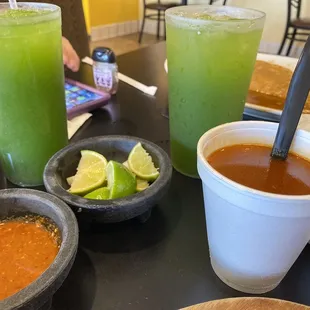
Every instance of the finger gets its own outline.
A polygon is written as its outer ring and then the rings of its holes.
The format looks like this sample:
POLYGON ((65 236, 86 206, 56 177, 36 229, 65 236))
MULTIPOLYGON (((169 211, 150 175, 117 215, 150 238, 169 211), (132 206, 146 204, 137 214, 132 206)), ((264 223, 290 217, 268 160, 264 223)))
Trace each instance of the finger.
POLYGON ((67 53, 63 52, 63 64, 66 65, 68 64, 68 57, 67 53))
POLYGON ((80 62, 79 57, 76 55, 71 54, 68 60, 67 64, 66 64, 69 69, 75 72, 79 70, 80 62))
POLYGON ((79 70, 80 64, 80 59, 76 52, 73 50, 72 49, 70 57, 70 61, 69 62, 72 70, 76 72, 77 71, 79 70))

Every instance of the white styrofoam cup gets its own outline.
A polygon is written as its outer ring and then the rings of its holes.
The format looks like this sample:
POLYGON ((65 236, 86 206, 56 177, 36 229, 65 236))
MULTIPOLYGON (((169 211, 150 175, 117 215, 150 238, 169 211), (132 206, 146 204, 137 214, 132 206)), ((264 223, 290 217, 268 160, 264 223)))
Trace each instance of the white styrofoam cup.
MULTIPOLYGON (((281 195, 268 193, 252 189, 230 180, 219 173, 209 165, 206 159, 213 152, 226 146, 238 144, 260 144, 272 146, 279 125, 275 123, 252 121, 225 124, 212 129, 205 133, 199 140, 197 149, 198 157, 198 171, 203 184, 203 190, 208 239, 212 267, 219 278, 229 286, 242 292, 259 294, 267 292, 273 289, 279 284, 305 247, 310 238, 310 195, 296 196, 281 195)), ((291 149, 293 152, 310 160, 310 133, 299 129, 296 133, 291 149)))

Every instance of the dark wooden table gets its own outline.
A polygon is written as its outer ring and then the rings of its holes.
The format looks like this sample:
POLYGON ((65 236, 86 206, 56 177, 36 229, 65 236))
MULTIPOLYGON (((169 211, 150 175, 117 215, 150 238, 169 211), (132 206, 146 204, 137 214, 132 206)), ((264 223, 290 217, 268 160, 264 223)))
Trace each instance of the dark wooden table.
MULTIPOLYGON (((141 224, 134 220, 119 224, 103 225, 93 225, 89 231, 81 231, 79 250, 72 270, 64 284, 54 297, 53 310, 88 310, 129 309, 142 310, 175 309, 210 300, 245 295, 228 287, 217 278, 210 265, 201 185, 199 180, 191 179, 174 172, 170 192, 153 211, 151 218, 146 223, 141 224)), ((121 82, 117 97, 105 108, 94 112, 92 119, 74 136, 73 141, 93 136, 112 134, 129 134, 151 140, 169 151, 168 119, 161 115, 167 104, 167 79, 163 66, 165 58, 165 44, 162 43, 118 57, 118 61, 121 72, 148 85, 155 85, 159 88, 156 97, 150 97, 121 82)), ((289 300, 310 305, 310 246, 307 246, 279 287, 265 296, 289 300)), ((91 67, 83 66, 80 77, 84 82, 92 83, 91 67)))

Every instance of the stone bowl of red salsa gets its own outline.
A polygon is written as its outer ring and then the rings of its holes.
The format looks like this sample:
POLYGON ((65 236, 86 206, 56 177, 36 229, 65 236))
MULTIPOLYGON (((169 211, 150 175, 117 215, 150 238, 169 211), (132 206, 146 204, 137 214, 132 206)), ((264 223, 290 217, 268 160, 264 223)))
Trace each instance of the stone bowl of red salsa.
POLYGON ((78 227, 76 219, 70 208, 58 198, 46 193, 34 190, 24 189, 6 189, 0 191, 0 239, 0 244, 4 249, 0 255, 0 272, 0 288, 0 310, 20 309, 45 310, 51 308, 52 297, 62 284, 71 269, 76 255, 78 243, 78 227), (56 250, 52 248, 49 238, 55 237, 56 250), (18 246, 18 242, 21 243, 21 239, 26 241, 28 246, 18 246), (30 274, 25 266, 29 266, 30 262, 33 265, 30 274), (19 239, 14 239, 15 234, 19 234, 19 239), (13 269, 12 261, 16 262, 13 269), (36 271, 36 278, 32 277, 36 271), (15 286, 10 284, 16 282, 15 286))

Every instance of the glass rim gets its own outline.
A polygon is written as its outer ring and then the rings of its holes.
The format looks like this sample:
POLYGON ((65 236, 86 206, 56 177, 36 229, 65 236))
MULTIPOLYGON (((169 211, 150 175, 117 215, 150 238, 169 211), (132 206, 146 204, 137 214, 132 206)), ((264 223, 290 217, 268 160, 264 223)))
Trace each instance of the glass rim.
MULTIPOLYGON (((23 25, 25 21, 26 22, 37 22, 46 21, 46 18, 49 17, 57 16, 61 12, 61 8, 58 6, 54 4, 47 3, 25 2, 17 2, 18 8, 19 9, 25 9, 27 10, 32 8, 39 11, 45 11, 42 13, 37 15, 23 16, 19 16, 16 19, 9 16, 1 16, 1 13, 0 16, 0 25, 19 25, 17 24, 23 25)), ((10 9, 10 6, 8 2, 4 2, 6 3, 0 3, 0 11, 3 9, 10 9)))
POLYGON ((165 11, 165 16, 171 19, 177 20, 181 22, 195 22, 195 24, 205 25, 210 24, 227 24, 244 23, 252 21, 260 21, 266 17, 266 13, 262 11, 250 8, 246 8, 234 6, 221 6, 207 5, 199 4, 197 5, 188 5, 178 6, 170 8, 165 11), (214 11, 219 9, 224 10, 228 10, 232 9, 250 13, 255 13, 259 15, 252 18, 237 19, 225 20, 201 19, 190 16, 181 16, 174 13, 181 12, 188 12, 190 11, 200 13, 198 12, 203 10, 210 9, 214 11))

